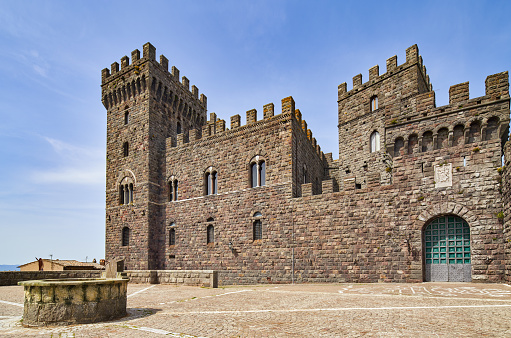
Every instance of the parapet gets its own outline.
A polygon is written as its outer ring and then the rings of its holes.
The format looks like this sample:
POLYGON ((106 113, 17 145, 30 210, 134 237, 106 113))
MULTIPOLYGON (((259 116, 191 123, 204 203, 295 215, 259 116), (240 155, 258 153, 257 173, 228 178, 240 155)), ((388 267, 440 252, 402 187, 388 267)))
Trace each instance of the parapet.
POLYGON ((204 109, 207 109, 207 97, 203 94, 199 94, 199 89, 194 85, 192 85, 190 90, 190 82, 188 78, 184 76, 180 79, 179 70, 174 66, 171 67, 171 72, 169 72, 169 60, 164 55, 160 55, 160 59, 158 63, 156 60, 156 48, 149 42, 143 45, 143 57, 140 59, 140 51, 137 49, 131 53, 132 63, 130 66, 130 61, 128 56, 122 56, 120 67, 118 62, 112 63, 110 69, 104 68, 101 73, 102 77, 102 86, 104 86, 115 80, 120 79, 124 80, 128 77, 133 75, 143 79, 144 82, 149 80, 144 77, 149 75, 145 72, 144 73, 143 65, 149 61, 156 65, 187 92, 202 105, 204 109))
MULTIPOLYGON (((489 98, 494 100, 498 100, 505 96, 509 95, 509 82, 508 71, 499 73, 487 76, 485 83, 485 93, 489 98)), ((457 103, 469 101, 470 100, 469 89, 469 82, 465 82, 463 83, 457 84, 450 87, 449 92, 449 104, 452 105, 457 103)))
POLYGON ((423 64, 422 58, 419 54, 419 50, 416 44, 406 49, 406 62, 398 67, 397 60, 397 56, 395 55, 386 60, 386 73, 379 75, 379 66, 375 65, 369 69, 369 78, 367 82, 363 82, 362 74, 355 75, 352 80, 353 86, 352 90, 348 90, 346 82, 343 83, 338 86, 338 100, 343 99, 365 88, 394 74, 400 70, 404 69, 412 65, 417 64, 420 70, 423 75, 429 89, 432 90, 432 85, 426 71, 426 68, 423 64))
MULTIPOLYGON (((238 114, 230 117, 230 129, 227 128, 225 120, 218 118, 215 112, 210 113, 209 120, 203 125, 201 130, 190 130, 187 138, 186 135, 178 135, 177 146, 181 146, 190 142, 198 141, 216 135, 221 135, 227 132, 233 132, 239 130, 244 127, 255 125, 262 121, 270 120, 274 118, 274 103, 269 103, 263 106, 263 120, 258 120, 257 115, 257 109, 251 109, 246 112, 246 125, 241 125, 241 116, 238 114)), ((300 110, 295 108, 295 102, 291 96, 282 99, 282 113, 277 115, 288 114, 295 119, 299 128, 305 137, 309 140, 310 144, 322 161, 326 162, 326 158, 316 140, 313 136, 311 130, 307 128, 306 120, 302 120, 302 116, 300 110)))

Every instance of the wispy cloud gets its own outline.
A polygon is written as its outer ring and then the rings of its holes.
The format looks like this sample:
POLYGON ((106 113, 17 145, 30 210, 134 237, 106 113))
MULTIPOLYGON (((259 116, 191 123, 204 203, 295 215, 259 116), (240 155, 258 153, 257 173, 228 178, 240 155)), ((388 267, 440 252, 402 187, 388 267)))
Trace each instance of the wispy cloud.
POLYGON ((104 182, 104 167, 90 168, 80 168, 66 167, 64 168, 60 168, 50 171, 42 171, 34 173, 33 178, 40 183, 56 183, 77 184, 81 185, 100 184, 104 182))
POLYGON ((52 183, 77 184, 81 185, 100 184, 104 183, 105 175, 105 169, 103 159, 103 152, 98 149, 77 146, 49 137, 43 137, 51 146, 54 151, 59 155, 59 162, 55 168, 43 170, 37 170, 32 173, 32 179, 37 183, 47 184, 52 183))

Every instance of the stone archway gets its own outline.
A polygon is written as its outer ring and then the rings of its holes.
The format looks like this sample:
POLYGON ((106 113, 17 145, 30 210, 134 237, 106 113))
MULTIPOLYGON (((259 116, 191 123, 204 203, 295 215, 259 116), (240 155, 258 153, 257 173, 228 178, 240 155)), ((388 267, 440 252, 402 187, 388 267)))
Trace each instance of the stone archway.
POLYGON ((478 219, 472 211, 461 205, 451 202, 446 203, 439 203, 423 211, 417 219, 417 225, 422 235, 423 281, 443 281, 470 282, 472 279, 471 269, 472 255, 471 234, 470 230, 479 225, 478 219))

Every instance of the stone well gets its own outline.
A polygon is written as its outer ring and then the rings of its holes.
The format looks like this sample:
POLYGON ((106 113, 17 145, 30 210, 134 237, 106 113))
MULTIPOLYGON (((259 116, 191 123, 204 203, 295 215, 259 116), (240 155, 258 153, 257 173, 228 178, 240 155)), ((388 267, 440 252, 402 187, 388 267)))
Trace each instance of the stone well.
POLYGON ((25 295, 23 321, 24 326, 65 325, 83 323, 90 323, 109 320, 126 316, 127 286, 129 279, 125 278, 115 278, 113 279, 54 279, 23 281, 17 284, 24 286, 25 295))

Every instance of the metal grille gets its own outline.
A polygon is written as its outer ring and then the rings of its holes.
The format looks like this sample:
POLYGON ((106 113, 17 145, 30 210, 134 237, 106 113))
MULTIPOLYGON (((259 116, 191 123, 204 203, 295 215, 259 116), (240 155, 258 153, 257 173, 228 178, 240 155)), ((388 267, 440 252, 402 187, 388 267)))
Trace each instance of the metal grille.
POLYGON ((452 216, 446 216, 435 219, 426 229, 425 232, 426 264, 471 264, 470 241, 470 230, 468 225, 465 221, 458 217, 452 216))
POLYGON ((260 220, 256 220, 253 224, 253 240, 258 240, 262 239, 262 223, 260 220))
POLYGON ((471 281, 471 262, 470 239, 470 229, 467 223, 461 218, 454 216, 443 216, 436 219, 427 226, 424 233, 425 239, 425 247, 426 281, 471 281))

